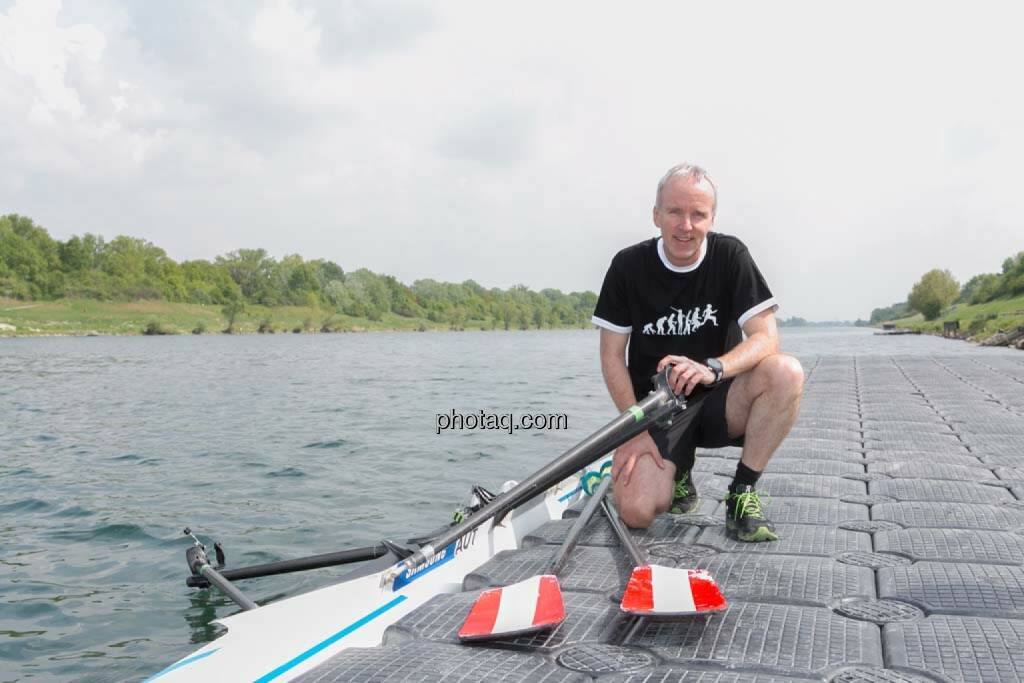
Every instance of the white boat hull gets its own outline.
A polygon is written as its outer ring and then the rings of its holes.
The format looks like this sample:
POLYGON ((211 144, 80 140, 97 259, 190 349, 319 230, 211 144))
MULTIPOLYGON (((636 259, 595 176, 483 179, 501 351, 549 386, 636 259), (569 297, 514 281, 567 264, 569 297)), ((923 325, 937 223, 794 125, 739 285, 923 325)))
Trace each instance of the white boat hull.
POLYGON ((463 578, 500 552, 519 548, 525 536, 550 520, 561 519, 566 508, 581 498, 579 476, 571 477, 511 513, 498 526, 487 521, 435 555, 433 561, 410 576, 400 575, 392 587, 381 587, 381 576, 384 570, 216 620, 228 631, 217 639, 146 680, 165 682, 205 680, 288 681, 348 648, 379 646, 386 628, 439 593, 461 592, 463 578))

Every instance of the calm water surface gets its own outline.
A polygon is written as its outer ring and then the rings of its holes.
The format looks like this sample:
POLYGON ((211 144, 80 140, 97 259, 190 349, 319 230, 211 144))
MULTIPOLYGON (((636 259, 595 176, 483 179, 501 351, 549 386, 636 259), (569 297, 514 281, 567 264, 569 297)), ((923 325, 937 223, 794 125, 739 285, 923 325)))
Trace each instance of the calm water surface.
MULTIPOLYGON (((225 543, 231 565, 256 563, 374 543, 384 537, 400 539, 443 523, 475 482, 494 488, 507 478, 521 478, 614 416, 597 367, 597 331, 536 332, 16 339, 0 340, 0 680, 127 680, 144 678, 215 636, 211 620, 237 610, 218 595, 186 588, 184 525, 225 543), (435 414, 449 410, 566 413, 568 431, 435 433, 435 414)), ((862 328, 783 330, 783 349, 805 358, 821 354, 1016 353, 923 336, 879 337, 862 328)), ((346 569, 327 570, 244 582, 246 591, 260 602, 326 585, 346 569)))

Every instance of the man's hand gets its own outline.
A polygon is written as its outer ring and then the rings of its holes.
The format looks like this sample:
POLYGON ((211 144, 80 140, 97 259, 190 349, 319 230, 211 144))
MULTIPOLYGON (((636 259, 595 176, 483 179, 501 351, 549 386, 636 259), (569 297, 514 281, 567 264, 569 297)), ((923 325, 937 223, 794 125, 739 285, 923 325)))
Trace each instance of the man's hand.
POLYGON ((628 485, 633 471, 640 459, 649 455, 660 469, 664 469, 665 463, 656 445, 648 432, 644 431, 620 446, 615 452, 613 457, 612 478, 613 482, 618 483, 621 477, 623 486, 628 485))
POLYGON ((660 360, 657 366, 657 372, 661 372, 668 364, 673 366, 669 376, 669 385, 677 395, 681 393, 688 396, 698 384, 709 385, 713 384, 715 380, 715 373, 703 363, 695 361, 684 356, 669 355, 660 360))

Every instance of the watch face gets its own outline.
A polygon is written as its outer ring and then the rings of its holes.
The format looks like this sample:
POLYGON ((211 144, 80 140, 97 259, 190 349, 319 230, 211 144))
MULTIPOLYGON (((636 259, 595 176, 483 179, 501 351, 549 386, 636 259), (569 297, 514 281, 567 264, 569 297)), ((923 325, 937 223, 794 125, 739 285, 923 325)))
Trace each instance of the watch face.
POLYGON ((721 381, 723 374, 724 368, 721 362, 716 358, 708 358, 706 364, 714 373, 716 382, 721 381))

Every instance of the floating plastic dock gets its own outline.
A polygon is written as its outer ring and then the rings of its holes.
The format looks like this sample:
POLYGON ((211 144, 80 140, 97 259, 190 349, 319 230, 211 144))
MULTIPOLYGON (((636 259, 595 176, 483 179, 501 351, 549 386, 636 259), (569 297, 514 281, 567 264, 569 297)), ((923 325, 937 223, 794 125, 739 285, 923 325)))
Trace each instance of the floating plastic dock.
POLYGON ((462 593, 439 595, 389 628, 382 647, 347 650, 300 677, 300 681, 568 681, 758 683, 807 680, 869 683, 931 681, 1024 681, 1024 357, 977 355, 950 357, 827 357, 802 359, 808 376, 800 420, 769 466, 758 487, 782 539, 775 543, 743 544, 725 535, 723 497, 739 456, 738 448, 699 452, 695 478, 702 500, 696 514, 659 517, 649 530, 633 532, 640 544, 661 564, 708 569, 731 603, 727 610, 710 616, 661 621, 623 616, 615 603, 632 566, 601 515, 591 523, 562 577, 568 619, 549 633, 484 644, 459 645, 456 634, 479 589, 522 580, 543 570, 572 520, 552 521, 531 536, 525 549, 500 554, 465 579, 462 593))

